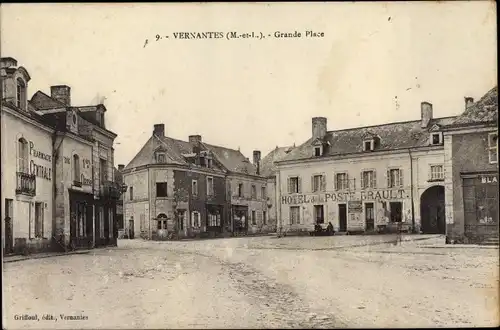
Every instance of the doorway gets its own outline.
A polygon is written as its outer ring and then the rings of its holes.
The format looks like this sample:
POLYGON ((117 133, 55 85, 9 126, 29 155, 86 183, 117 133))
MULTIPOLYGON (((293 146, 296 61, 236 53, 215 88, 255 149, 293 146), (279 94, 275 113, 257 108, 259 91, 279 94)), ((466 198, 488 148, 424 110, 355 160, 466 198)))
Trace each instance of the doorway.
POLYGON ((324 219, 324 206, 322 205, 315 205, 314 207, 314 211, 315 223, 318 224, 322 224, 325 222, 324 219))
POLYGON ((402 220, 402 202, 390 202, 390 221, 393 222, 401 222, 402 220))
POLYGON ((420 199, 420 205, 421 227, 422 232, 426 234, 445 234, 446 229, 445 226, 445 194, 444 187, 439 185, 431 187, 424 191, 420 199))
POLYGON ((134 239, 134 220, 132 219, 130 219, 129 222, 128 230, 129 234, 129 239, 134 239))
POLYGON ((5 221, 4 225, 5 231, 4 229, 5 237, 5 245, 4 250, 6 254, 12 253, 13 251, 13 227, 12 229, 13 223, 13 200, 11 199, 5 199, 5 221))
POLYGON ((339 232, 346 232, 347 230, 347 208, 346 204, 340 204, 338 205, 339 211, 339 232))
POLYGON ((365 203, 365 225, 366 231, 373 231, 374 229, 374 204, 372 203, 365 203))

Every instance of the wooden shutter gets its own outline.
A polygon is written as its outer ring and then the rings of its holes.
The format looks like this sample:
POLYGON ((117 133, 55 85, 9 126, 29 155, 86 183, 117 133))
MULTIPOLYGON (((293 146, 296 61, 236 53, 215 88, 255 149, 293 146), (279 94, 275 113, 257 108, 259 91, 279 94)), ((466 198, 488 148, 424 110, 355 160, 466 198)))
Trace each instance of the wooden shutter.
POLYGON ((399 169, 399 186, 402 186, 400 187, 404 186, 403 175, 403 170, 401 169, 399 169))
POLYGON ((287 183, 288 188, 287 190, 289 195, 291 192, 291 178, 287 178, 287 183))
POLYGON ((359 188, 364 189, 365 189, 366 185, 365 187, 366 184, 364 178, 364 171, 361 171, 360 178, 360 183, 361 187, 359 188))
POLYGON ((387 174, 386 172, 387 178, 387 187, 390 188, 391 186, 391 175, 390 170, 387 170, 387 174))
POLYGON ((297 177, 297 181, 298 187, 297 192, 300 193, 302 192, 301 185, 302 187, 301 182, 301 177, 297 177))
POLYGON ((334 190, 336 190, 334 191, 338 190, 337 179, 337 175, 335 172, 333 175, 334 190))
POLYGON ((376 177, 376 172, 375 170, 371 173, 373 173, 373 188, 376 188, 377 184, 376 177))
POLYGON ((323 175, 321 177, 321 191, 325 192, 326 190, 326 177, 327 176, 323 175))
POLYGON ((31 239, 35 237, 34 232, 35 231, 34 220, 33 210, 31 202, 26 202, 28 206, 28 210, 29 224, 29 238, 31 239))
POLYGON ((349 189, 351 188, 350 185, 349 177, 348 173, 345 174, 346 188, 349 189))
POLYGON ((315 181, 314 183, 315 179, 315 176, 313 176, 315 175, 311 176, 311 192, 315 192, 315 181))

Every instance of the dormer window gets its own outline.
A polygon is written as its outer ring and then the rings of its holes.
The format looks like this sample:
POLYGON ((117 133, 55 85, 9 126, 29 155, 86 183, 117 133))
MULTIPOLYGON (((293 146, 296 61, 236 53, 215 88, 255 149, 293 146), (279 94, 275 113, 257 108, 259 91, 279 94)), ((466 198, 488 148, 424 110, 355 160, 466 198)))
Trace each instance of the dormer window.
POLYGON ((212 168, 212 159, 211 158, 207 158, 207 166, 208 168, 212 168))
POLYGON ((431 133, 430 138, 430 144, 433 145, 439 145, 443 143, 442 133, 440 132, 436 132, 438 133, 431 133))
POLYGON ((363 151, 373 151, 374 149, 374 140, 372 139, 370 140, 365 140, 363 144, 363 151))
POLYGON ((17 107, 21 109, 26 110, 26 85, 24 81, 20 78, 17 79, 16 94, 16 103, 17 107))
POLYGON ((314 147, 314 156, 317 157, 322 156, 322 146, 318 146, 314 147))
POLYGON ((166 163, 166 157, 164 152, 157 152, 156 155, 156 162, 162 164, 162 163, 166 163))

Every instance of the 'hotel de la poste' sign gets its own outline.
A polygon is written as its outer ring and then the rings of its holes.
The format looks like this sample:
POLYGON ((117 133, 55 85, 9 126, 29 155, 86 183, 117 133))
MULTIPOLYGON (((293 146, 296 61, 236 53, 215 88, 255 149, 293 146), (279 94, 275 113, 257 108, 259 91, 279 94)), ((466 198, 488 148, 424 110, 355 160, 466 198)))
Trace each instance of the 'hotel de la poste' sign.
POLYGON ((298 204, 319 203, 330 202, 328 201, 336 202, 380 200, 398 200, 406 198, 409 198, 404 189, 389 190, 380 190, 374 191, 370 190, 330 193, 308 194, 298 194, 283 196, 281 198, 281 204, 298 204))

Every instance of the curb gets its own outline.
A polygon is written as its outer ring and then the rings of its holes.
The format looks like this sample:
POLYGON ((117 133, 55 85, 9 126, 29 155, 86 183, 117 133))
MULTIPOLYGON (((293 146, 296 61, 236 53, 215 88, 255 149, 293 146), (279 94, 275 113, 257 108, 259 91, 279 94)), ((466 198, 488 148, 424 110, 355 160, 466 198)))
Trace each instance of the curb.
POLYGON ((64 253, 59 253, 51 255, 42 255, 36 256, 38 255, 25 256, 10 260, 5 260, 5 256, 3 262, 4 263, 9 263, 23 261, 35 259, 41 259, 53 257, 63 256, 79 254, 88 254, 92 251, 91 250, 87 251, 76 251, 64 253))

